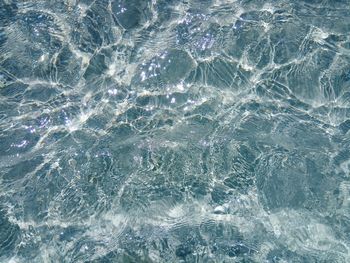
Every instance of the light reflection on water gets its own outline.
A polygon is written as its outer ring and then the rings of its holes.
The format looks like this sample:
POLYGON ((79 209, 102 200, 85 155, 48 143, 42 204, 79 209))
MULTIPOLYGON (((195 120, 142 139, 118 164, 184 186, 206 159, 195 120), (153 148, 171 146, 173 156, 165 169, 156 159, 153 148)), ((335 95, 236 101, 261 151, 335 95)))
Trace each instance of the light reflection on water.
POLYGON ((174 1, 114 0, 92 1, 10 1, 0 2, 0 262, 349 262, 349 149, 350 27, 350 1, 264 1, 174 1))

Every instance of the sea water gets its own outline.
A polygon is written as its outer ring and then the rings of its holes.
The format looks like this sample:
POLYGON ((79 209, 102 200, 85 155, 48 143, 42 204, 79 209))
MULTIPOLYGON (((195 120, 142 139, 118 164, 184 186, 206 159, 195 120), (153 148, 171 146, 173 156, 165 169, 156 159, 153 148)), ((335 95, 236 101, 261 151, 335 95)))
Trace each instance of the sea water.
POLYGON ((350 0, 266 0, 0 0, 0 262, 281 262, 350 262, 350 0))

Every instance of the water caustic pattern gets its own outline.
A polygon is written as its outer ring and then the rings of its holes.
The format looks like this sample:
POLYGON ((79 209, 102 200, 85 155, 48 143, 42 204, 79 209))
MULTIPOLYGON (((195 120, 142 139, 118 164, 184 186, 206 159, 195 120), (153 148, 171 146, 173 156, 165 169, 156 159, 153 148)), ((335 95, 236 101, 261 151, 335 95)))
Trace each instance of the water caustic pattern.
POLYGON ((0 262, 305 262, 350 262, 350 4, 348 0, 255 1, 247 0, 100 0, 68 0, 22 1, 1 0, 0 8, 0 262))

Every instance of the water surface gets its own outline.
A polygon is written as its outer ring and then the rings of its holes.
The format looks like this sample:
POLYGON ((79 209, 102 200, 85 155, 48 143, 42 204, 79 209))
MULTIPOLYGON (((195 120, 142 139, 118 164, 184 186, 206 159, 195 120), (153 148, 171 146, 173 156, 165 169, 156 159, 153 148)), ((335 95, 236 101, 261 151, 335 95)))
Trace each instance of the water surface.
POLYGON ((350 4, 348 0, 299 1, 221 0, 48 0, 44 1, 2 0, 0 4, 0 262, 302 262, 350 262, 350 151, 350 4))

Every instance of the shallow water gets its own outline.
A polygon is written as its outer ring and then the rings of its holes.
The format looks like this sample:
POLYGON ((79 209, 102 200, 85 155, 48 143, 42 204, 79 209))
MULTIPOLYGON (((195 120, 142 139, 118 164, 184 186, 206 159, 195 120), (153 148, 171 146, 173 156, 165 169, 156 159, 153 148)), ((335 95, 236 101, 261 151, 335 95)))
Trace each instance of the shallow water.
POLYGON ((350 0, 297 1, 223 0, 80 0, 52 0, 40 1, 0 0, 0 262, 350 262, 350 131, 350 0))

